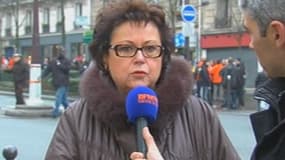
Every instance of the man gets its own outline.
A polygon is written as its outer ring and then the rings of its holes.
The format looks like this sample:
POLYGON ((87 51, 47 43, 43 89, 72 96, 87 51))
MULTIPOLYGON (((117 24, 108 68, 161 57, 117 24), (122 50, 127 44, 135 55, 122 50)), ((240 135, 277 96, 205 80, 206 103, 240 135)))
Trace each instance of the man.
POLYGON ((285 159, 285 60, 285 0, 240 0, 240 5, 242 9, 244 20, 243 24, 250 35, 251 39, 249 46, 254 49, 261 64, 267 73, 270 80, 259 87, 255 93, 255 98, 262 100, 269 104, 269 108, 266 110, 252 114, 251 117, 252 124, 257 142, 257 144, 252 154, 251 160, 278 160, 285 159))
POLYGON ((23 61, 21 54, 16 53, 12 56, 14 64, 12 69, 11 67, 11 71, 13 75, 14 81, 15 93, 16 101, 16 105, 24 105, 25 103, 23 96, 23 92, 26 87, 28 86, 29 74, 29 65, 23 61))
POLYGON ((70 61, 65 57, 63 48, 58 46, 56 54, 52 61, 49 63, 48 63, 47 67, 44 71, 42 75, 43 78, 47 76, 47 75, 51 73, 52 75, 52 81, 53 85, 56 90, 56 94, 55 107, 52 113, 53 118, 54 117, 58 117, 60 114, 59 108, 61 104, 62 105, 66 108, 68 107, 67 92, 68 94, 69 79, 70 61))
POLYGON ((205 100, 209 102, 209 95, 210 91, 209 90, 211 81, 210 80, 208 69, 207 62, 206 58, 202 58, 199 62, 196 69, 194 74, 197 85, 197 88, 198 96, 205 100))
POLYGON ((237 89, 239 85, 238 82, 237 78, 238 76, 238 70, 234 63, 234 61, 232 57, 229 57, 227 63, 223 69, 222 68, 221 74, 223 78, 223 84, 224 94, 225 98, 222 107, 224 107, 228 109, 238 109, 239 106, 237 94, 237 89))
POLYGON ((247 77, 246 75, 246 71, 244 62, 239 58, 237 58, 236 61, 235 61, 238 72, 238 76, 237 78, 239 82, 239 87, 238 85, 237 91, 238 101, 240 106, 244 106, 244 92, 246 77, 247 77))

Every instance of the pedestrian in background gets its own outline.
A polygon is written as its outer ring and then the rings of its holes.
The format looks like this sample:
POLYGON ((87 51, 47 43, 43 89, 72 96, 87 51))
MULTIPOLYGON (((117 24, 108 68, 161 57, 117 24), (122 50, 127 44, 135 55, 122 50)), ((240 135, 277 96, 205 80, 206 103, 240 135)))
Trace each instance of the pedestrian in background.
POLYGON ((210 101, 210 88, 211 82, 209 73, 208 69, 207 62, 206 58, 202 58, 200 61, 198 66, 195 72, 195 76, 196 82, 199 87, 199 91, 198 89, 199 94, 198 95, 203 99, 208 102, 210 101))
POLYGON ((2 80, 2 76, 3 72, 7 69, 8 61, 6 57, 4 56, 6 55, 2 55, 1 58, 1 64, 0 68, 1 66, 0 71, 0 80, 2 80))
POLYGON ((13 75, 15 91, 16 103, 16 105, 24 105, 25 103, 25 101, 23 95, 24 89, 28 87, 29 75, 29 65, 26 63, 24 61, 21 54, 17 53, 14 53, 12 59, 13 57, 13 66, 11 69, 12 75, 13 75))
POLYGON ((220 59, 218 60, 217 60, 215 64, 213 66, 211 70, 211 74, 213 85, 213 100, 215 101, 219 101, 223 100, 222 95, 222 81, 223 79, 221 75, 221 72, 224 66, 221 61, 220 59))
POLYGON ((51 62, 50 57, 45 57, 42 65, 42 70, 45 70, 50 62, 50 60, 51 62))
POLYGON ((244 98, 245 88, 246 76, 247 78, 246 73, 246 71, 244 62, 239 58, 238 57, 235 61, 235 64, 237 68, 238 73, 237 77, 239 85, 237 89, 237 91, 238 101, 240 106, 244 106, 245 105, 244 98))
POLYGON ((68 94, 69 82, 69 75, 71 64, 69 60, 65 57, 65 53, 63 48, 61 47, 57 47, 57 51, 55 55, 51 61, 47 65, 46 69, 43 71, 42 78, 44 78, 50 74, 52 74, 52 83, 56 91, 54 109, 52 113, 53 117, 57 117, 61 114, 59 108, 62 104, 65 109, 67 108, 69 104, 67 98, 68 94))
POLYGON ((206 160, 236 160, 240 159, 225 132, 214 109, 204 101, 192 95, 192 76, 189 62, 170 56, 174 53, 173 34, 167 24, 166 15, 161 6, 147 3, 143 0, 121 0, 104 7, 98 14, 95 25, 96 34, 90 47, 91 56, 96 63, 90 66, 84 73, 80 83, 80 99, 73 103, 60 118, 59 122, 46 155, 47 160, 63 159, 98 160, 154 159, 179 160, 185 159, 206 160), (146 86, 152 88, 157 93, 159 101, 159 111, 157 119, 154 123, 144 129, 143 133, 147 143, 148 151, 147 158, 137 151, 135 126, 128 122, 125 107, 126 96, 130 90, 138 86, 146 86))
POLYGON ((257 142, 254 150, 252 154, 251 160, 285 160, 285 60, 285 0, 242 0, 238 3, 241 5, 243 17, 243 23, 251 38, 249 45, 250 48, 254 49, 261 64, 270 79, 263 84, 254 94, 257 99, 262 99, 269 104, 269 108, 263 111, 255 113, 250 116, 255 135, 257 142))
POLYGON ((222 82, 224 94, 224 101, 222 105, 223 108, 228 109, 237 109, 237 96, 236 92, 237 88, 236 81, 236 74, 237 74, 235 65, 234 64, 234 59, 231 57, 230 56, 227 60, 227 64, 225 66, 221 71, 221 73, 223 80, 223 84, 222 82))

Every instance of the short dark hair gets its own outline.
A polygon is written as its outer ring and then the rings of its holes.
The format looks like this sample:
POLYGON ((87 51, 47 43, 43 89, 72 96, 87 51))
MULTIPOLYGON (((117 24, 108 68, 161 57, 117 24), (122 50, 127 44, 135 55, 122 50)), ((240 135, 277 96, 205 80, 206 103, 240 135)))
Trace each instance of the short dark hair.
POLYGON ((116 2, 112 3, 101 9, 97 15, 95 27, 93 33, 93 40, 89 47, 89 49, 91 56, 96 62, 97 67, 104 73, 108 74, 108 72, 105 68, 103 59, 109 52, 110 42, 112 31, 119 25, 125 22, 143 23, 146 24, 150 22, 154 23, 157 27, 159 31, 162 44, 164 48, 162 56, 163 61, 162 64, 162 74, 164 73, 170 60, 170 54, 174 52, 173 33, 171 29, 168 26, 165 19, 165 13, 161 6, 153 4, 149 4, 141 0, 121 0, 120 2, 116 2))

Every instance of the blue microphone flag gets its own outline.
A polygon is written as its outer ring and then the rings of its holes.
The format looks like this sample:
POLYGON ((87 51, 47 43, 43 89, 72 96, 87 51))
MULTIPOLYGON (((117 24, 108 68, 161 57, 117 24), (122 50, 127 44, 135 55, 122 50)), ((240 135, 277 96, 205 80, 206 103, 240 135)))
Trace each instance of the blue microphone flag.
POLYGON ((135 123, 137 119, 137 118, 141 117, 145 118, 148 122, 149 123, 151 123, 156 120, 157 116, 158 108, 158 99, 156 93, 151 89, 147 87, 143 86, 138 86, 129 91, 126 101, 126 111, 128 116, 128 120, 133 123, 135 123))

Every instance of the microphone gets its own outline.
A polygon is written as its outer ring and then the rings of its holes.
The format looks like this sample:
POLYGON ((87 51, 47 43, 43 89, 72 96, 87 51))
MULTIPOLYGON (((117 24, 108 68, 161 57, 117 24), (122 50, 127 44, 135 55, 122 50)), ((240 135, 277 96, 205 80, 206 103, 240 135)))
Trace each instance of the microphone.
POLYGON ((126 110, 128 118, 129 119, 127 120, 136 125, 136 132, 137 150, 145 155, 146 153, 146 146, 143 137, 142 133, 142 129, 155 121, 157 117, 158 107, 158 99, 156 93, 151 89, 147 87, 143 86, 138 86, 129 91, 126 101, 126 110))

